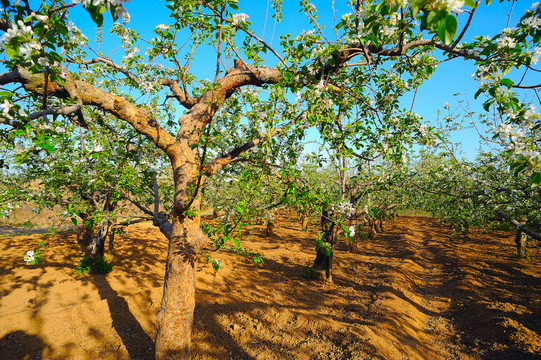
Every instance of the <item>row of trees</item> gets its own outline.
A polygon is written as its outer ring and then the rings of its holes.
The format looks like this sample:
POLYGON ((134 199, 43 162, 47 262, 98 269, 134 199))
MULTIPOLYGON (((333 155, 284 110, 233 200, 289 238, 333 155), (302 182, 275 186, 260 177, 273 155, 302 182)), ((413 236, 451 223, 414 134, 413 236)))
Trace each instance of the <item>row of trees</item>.
MULTIPOLYGON (((27 192, 17 190, 21 184, 39 182, 30 196, 44 206, 62 205, 68 217, 80 216, 89 227, 97 226, 93 254, 102 251, 105 231, 120 220, 123 204, 129 204, 152 220, 169 241, 163 299, 157 321, 156 359, 188 359, 195 298, 196 259, 202 245, 209 241, 199 225, 202 199, 249 216, 246 211, 271 207, 281 202, 308 214, 341 202, 369 214, 373 205, 382 205, 376 194, 393 193, 398 202, 406 199, 396 191, 410 185, 436 197, 421 197, 425 207, 440 201, 448 211, 441 216, 474 224, 513 199, 509 216, 535 212, 533 206, 539 193, 534 187, 541 183, 539 145, 540 114, 514 90, 535 90, 541 85, 527 82, 539 71, 535 68, 540 52, 541 27, 539 3, 533 4, 513 28, 507 28, 489 38, 466 36, 482 1, 382 0, 325 5, 336 14, 336 22, 320 24, 318 8, 306 1, 300 1, 300 9, 313 30, 297 34, 280 34, 279 49, 257 34, 236 0, 169 0, 170 23, 157 25, 150 41, 131 28, 122 0, 51 1, 35 4, 4 1, 1 22, 4 72, 0 76, 2 171, 10 181, 2 191, 22 200, 27 192), (415 145, 448 144, 447 140, 409 109, 404 109, 399 100, 428 80, 440 61, 475 62, 479 87, 476 97, 484 98, 484 107, 495 115, 494 138, 502 146, 472 165, 439 154, 423 155, 417 168, 405 166, 408 151, 415 145), (302 155, 307 130, 314 127, 337 165, 332 175, 335 186, 315 182, 313 167, 318 161, 295 167, 302 155), (71 11, 82 5, 100 28, 107 10, 113 15, 111 30, 123 52, 122 56, 106 53, 101 29, 94 44, 69 20, 71 11), (239 185, 236 206, 223 194, 239 185), (192 71, 194 63, 207 61, 205 76, 192 71), (489 197, 494 210, 476 210, 478 202, 486 203, 484 196, 489 197), (462 208, 453 207, 452 197, 466 199, 462 208)), ((272 3, 276 23, 284 18, 281 0, 272 3)))

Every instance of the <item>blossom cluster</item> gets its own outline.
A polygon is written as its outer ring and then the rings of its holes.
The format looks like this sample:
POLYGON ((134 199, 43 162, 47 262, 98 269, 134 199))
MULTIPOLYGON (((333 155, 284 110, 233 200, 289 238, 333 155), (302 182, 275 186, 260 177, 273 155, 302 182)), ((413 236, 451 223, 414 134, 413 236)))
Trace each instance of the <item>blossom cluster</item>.
POLYGON ((330 208, 333 213, 341 215, 348 217, 352 215, 354 211, 355 210, 353 205, 349 202, 348 202, 343 201, 336 204, 332 204, 330 208))
POLYGON ((115 11, 115 16, 119 18, 123 16, 123 14, 127 11, 123 4, 124 2, 128 3, 132 0, 72 0, 73 3, 76 4, 82 3, 86 7, 91 5, 96 7, 103 6, 107 7, 107 11, 110 11, 111 7, 113 7, 115 11))
MULTIPOLYGON (((23 21, 19 20, 17 23, 13 23, 10 29, 5 32, 2 37, 2 41, 5 45, 14 38, 18 38, 20 45, 19 52, 23 57, 26 61, 31 61, 32 56, 41 50, 42 46, 38 38, 34 36, 34 32, 31 26, 25 24, 23 21)), ((48 66, 49 62, 47 58, 43 57, 38 58, 38 63, 43 66, 48 66)))
POLYGON ((239 25, 245 23, 249 17, 247 14, 243 13, 237 13, 239 14, 234 14, 232 17, 232 24, 235 25, 239 25))
MULTIPOLYGON (((535 106, 531 105, 529 108, 521 113, 522 121, 520 126, 503 123, 499 126, 493 128, 494 133, 499 137, 505 147, 516 155, 527 159, 537 163, 541 154, 537 145, 532 143, 533 138, 529 133, 536 125, 536 120, 541 119, 541 115, 536 112, 535 106)), ((510 111, 507 115, 510 119, 514 119, 519 115, 510 111)))
POLYGON ((4 204, 0 209, 0 214, 2 217, 2 219, 6 219, 16 207, 12 204, 10 203, 6 203, 8 204, 4 204))
POLYGON ((27 251, 27 252, 23 259, 25 261, 29 264, 34 261, 35 261, 35 252, 33 251, 27 251))
POLYGON ((458 13, 462 12, 462 7, 464 6, 465 2, 464 0, 446 0, 444 1, 446 6, 450 11, 451 12, 458 13))
POLYGON ((0 105, 1 113, 4 118, 13 119, 13 118, 10 114, 11 109, 13 106, 12 102, 11 104, 6 98, 0 105))

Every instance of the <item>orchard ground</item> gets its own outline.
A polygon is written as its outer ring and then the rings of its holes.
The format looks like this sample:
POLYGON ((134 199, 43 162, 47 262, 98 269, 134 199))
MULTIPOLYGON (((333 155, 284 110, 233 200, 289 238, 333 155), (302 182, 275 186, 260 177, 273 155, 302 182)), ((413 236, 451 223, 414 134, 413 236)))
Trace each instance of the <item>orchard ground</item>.
MULTIPOLYGON (((254 226, 245 233, 243 245, 264 255, 264 264, 258 264, 228 251, 208 252, 211 257, 222 262, 222 268, 216 273, 202 255, 200 259, 197 283, 197 302, 192 343, 194 359, 541 359, 541 250, 535 242, 529 245, 530 260, 514 259, 514 233, 498 231, 488 234, 474 232, 464 235, 453 235, 447 226, 425 217, 399 217, 374 240, 362 240, 357 253, 348 252, 345 242, 340 242, 335 254, 334 283, 324 283, 303 277, 303 269, 314 260, 314 237, 319 228, 313 223, 307 232, 299 231, 300 223, 296 218, 281 215, 278 219, 275 236, 267 238, 261 226, 254 226)), ((113 272, 106 275, 78 275, 74 269, 82 254, 74 232, 66 231, 46 237, 27 228, 15 232, 3 227, 0 242, 0 358, 8 359, 151 359, 156 331, 155 318, 161 301, 167 241, 150 223, 129 226, 126 236, 117 238, 113 272), (41 266, 27 265, 22 259, 26 251, 37 249, 41 240, 47 244, 41 266)))

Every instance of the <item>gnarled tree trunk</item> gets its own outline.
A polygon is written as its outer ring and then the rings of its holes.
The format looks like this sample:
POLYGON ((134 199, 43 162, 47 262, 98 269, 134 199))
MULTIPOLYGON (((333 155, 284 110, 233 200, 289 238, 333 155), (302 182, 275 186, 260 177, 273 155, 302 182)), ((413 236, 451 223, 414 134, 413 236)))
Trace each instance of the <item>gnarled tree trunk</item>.
POLYGON ((91 243, 88 248, 90 258, 94 260, 99 256, 103 256, 105 249, 105 241, 111 227, 112 223, 110 218, 111 214, 117 206, 117 202, 110 202, 110 194, 108 194, 104 206, 104 217, 100 223, 98 230, 91 240, 91 243))

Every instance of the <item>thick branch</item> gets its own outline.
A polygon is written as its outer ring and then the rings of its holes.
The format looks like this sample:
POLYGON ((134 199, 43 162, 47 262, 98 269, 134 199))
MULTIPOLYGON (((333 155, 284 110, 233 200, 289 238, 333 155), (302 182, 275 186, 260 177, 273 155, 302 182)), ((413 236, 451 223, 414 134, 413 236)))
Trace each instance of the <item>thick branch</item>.
MULTIPOLYGON (((76 80, 74 84, 76 88, 77 94, 82 104, 95 106, 110 113, 116 117, 130 123, 138 133, 144 135, 151 140, 172 159, 178 157, 179 151, 179 147, 174 138, 164 129, 159 125, 154 117, 150 114, 149 110, 143 107, 139 107, 125 99, 97 88, 84 81, 76 80)), ((0 84, 3 85, 9 83, 20 83, 28 91, 40 95, 45 93, 44 87, 47 86, 46 92, 49 96, 53 96, 63 99, 73 99, 65 85, 58 82, 44 81, 43 75, 39 74, 31 74, 27 69, 21 68, 15 68, 14 70, 0 74, 0 84)))
POLYGON ((11 119, 6 118, 4 117, 0 117, 0 124, 4 124, 9 125, 16 129, 20 128, 22 125, 22 123, 18 121, 11 119))
POLYGON ((173 96, 178 100, 180 104, 184 106, 185 108, 190 109, 196 104, 195 100, 191 97, 183 90, 179 86, 177 81, 170 79, 164 79, 160 82, 164 85, 169 87, 173 93, 173 96))
POLYGON ((182 138, 196 140, 199 138, 202 130, 210 121, 217 111, 230 96, 240 87, 250 85, 275 84, 282 80, 282 77, 279 70, 271 68, 252 68, 248 69, 244 67, 241 68, 235 67, 211 86, 211 88, 204 93, 196 100, 196 104, 191 107, 190 111, 184 115, 179 119, 180 129, 177 138, 182 138))
POLYGON ((519 222, 514 219, 508 214, 501 210, 497 209, 496 212, 499 216, 507 220, 513 224, 517 229, 518 230, 523 232, 532 238, 541 241, 541 235, 540 235, 526 227, 525 224, 519 222))

